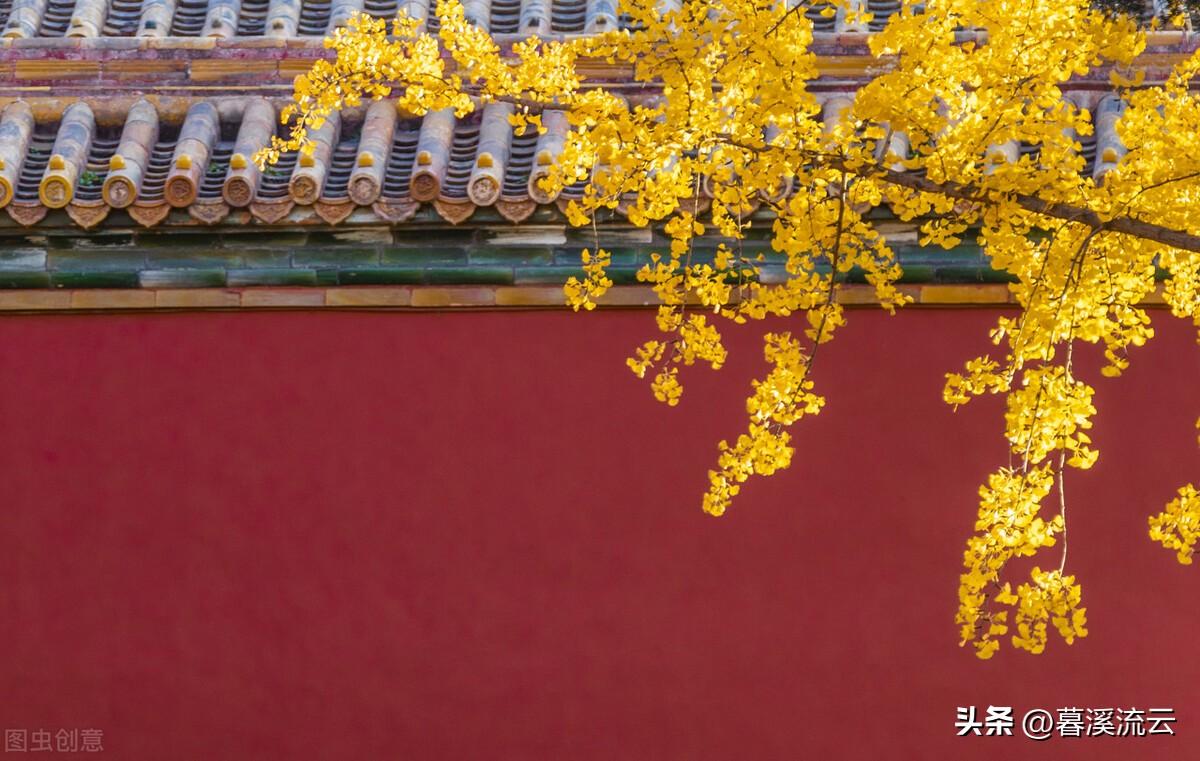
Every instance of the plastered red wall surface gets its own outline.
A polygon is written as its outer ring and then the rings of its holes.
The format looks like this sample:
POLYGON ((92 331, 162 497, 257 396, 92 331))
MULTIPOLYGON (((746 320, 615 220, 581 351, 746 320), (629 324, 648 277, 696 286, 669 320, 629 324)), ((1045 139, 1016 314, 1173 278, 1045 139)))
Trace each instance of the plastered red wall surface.
POLYGON ((1093 472, 1068 475, 1070 567, 1082 580, 1092 634, 1071 648, 1054 639, 1040 658, 1006 649, 986 663, 957 646, 956 587, 964 542, 973 527, 977 485, 1004 455, 1001 405, 990 399, 953 412, 940 401, 941 375, 983 350, 995 311, 910 311, 893 318, 862 310, 818 358, 816 378, 829 399, 825 413, 794 428, 799 453, 789 472, 751 484, 726 518, 710 519, 698 507, 717 439, 739 432, 750 378, 764 367, 753 330, 733 332, 728 368, 689 372, 679 408, 660 406, 622 364, 630 348, 653 335, 647 312, 438 314, 284 313, 5 317, 0 326, 0 726, 20 729, 99 728, 107 758, 144 759, 1200 759, 1200 574, 1146 538, 1146 522, 1182 483, 1199 478, 1195 428, 1199 355, 1191 328, 1156 314, 1160 337, 1133 355, 1133 368, 1120 380, 1097 379, 1099 463, 1093 472), (959 705, 1033 707, 1174 707, 1175 737, 1050 739, 954 736, 959 705))

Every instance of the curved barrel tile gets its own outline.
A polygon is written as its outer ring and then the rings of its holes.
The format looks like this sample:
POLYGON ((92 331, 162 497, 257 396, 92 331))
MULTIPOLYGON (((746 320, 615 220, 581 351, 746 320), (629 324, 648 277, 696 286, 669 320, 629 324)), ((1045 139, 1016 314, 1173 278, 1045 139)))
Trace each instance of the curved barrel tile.
POLYGON ((409 17, 420 22, 420 28, 424 31, 430 15, 431 5, 435 4, 437 0, 401 0, 398 6, 398 13, 404 13, 409 17))
POLYGON ((20 172, 25 160, 34 126, 33 110, 25 102, 17 101, 6 106, 0 118, 0 208, 4 207, 12 200, 20 178, 20 172))
POLYGON ((276 120, 275 108, 263 98, 255 98, 246 106, 230 160, 229 171, 222 185, 222 197, 231 207, 244 208, 255 200, 260 180, 260 172, 252 157, 270 143, 276 120))
POLYGON ((172 158, 171 165, 164 187, 164 196, 167 203, 176 208, 186 207, 196 199, 200 182, 206 172, 213 147, 217 140, 219 132, 219 115, 212 103, 205 101, 192 105, 188 111, 172 158))
POLYGON ((520 14, 519 30, 522 35, 531 36, 536 35, 540 37, 548 34, 551 30, 551 8, 549 0, 522 0, 520 14))
POLYGON ((209 0, 209 5, 204 27, 201 33, 201 37, 214 37, 224 39, 236 37, 241 9, 241 0, 209 0))
POLYGON ((377 101, 368 109, 364 122, 354 168, 351 173, 348 186, 348 196, 358 205, 367 206, 378 200, 382 191, 385 173, 393 142, 393 136, 398 118, 396 107, 392 101, 377 101))
POLYGON ((1009 140, 1004 142, 990 145, 985 154, 985 174, 992 174, 1000 164, 1016 164, 1020 157, 1020 143, 1015 140, 1009 140))
POLYGON ((600 34, 618 29, 617 0, 587 0, 584 30, 586 34, 600 34))
POLYGON ((301 153, 288 184, 289 195, 294 202, 305 205, 311 205, 319 199, 323 190, 334 148, 338 142, 340 127, 340 119, 337 112, 332 112, 319 129, 311 133, 312 145, 311 152, 301 153))
POLYGON ((836 94, 825 99, 822 105, 821 117, 825 134, 829 134, 844 120, 846 113, 853 103, 853 97, 848 95, 836 94))
POLYGON ((48 166, 40 183, 38 193, 41 203, 48 208, 58 209, 66 206, 73 198, 79 176, 86 169, 87 159, 95 129, 95 119, 91 108, 83 102, 75 102, 65 110, 52 150, 48 166))
POLYGON ((542 125, 545 131, 538 139, 533 163, 527 186, 527 192, 532 199, 541 204, 548 204, 554 201, 558 195, 549 193, 539 187, 539 181, 548 176, 551 168, 557 160, 563 149, 567 132, 571 129, 565 113, 561 111, 545 111, 542 116, 542 125))
POLYGON ((1099 182, 1106 173, 1117 166, 1127 151, 1116 132, 1116 124, 1124 113, 1126 105, 1117 95, 1107 95, 1097 105, 1095 118, 1096 148, 1096 157, 1093 176, 1099 182))
MULTIPOLYGON (((891 131, 889 135, 879 141, 875 150, 876 161, 881 162, 885 161, 890 155, 899 159, 888 166, 892 169, 903 172, 904 168, 901 162, 909 157, 910 149, 910 141, 908 135, 899 131, 891 131)), ((883 125, 884 129, 888 129, 888 125, 883 125)))
POLYGON ((486 30, 490 29, 491 0, 464 0, 463 4, 466 20, 482 29, 486 30))
POLYGON ((159 38, 169 36, 175 11, 175 0, 144 0, 136 36, 159 38))
POLYGON ((265 26, 264 36, 274 38, 290 38, 296 36, 301 12, 301 0, 270 0, 265 26))
POLYGON ((124 208, 135 202, 148 168, 151 155, 158 136, 159 124, 157 111, 147 100, 140 100, 129 110, 117 149, 110 161, 110 170, 102 187, 102 197, 111 207, 124 208))
POLYGON ((346 26, 349 21, 356 13, 360 13, 363 9, 363 0, 334 0, 331 7, 330 18, 326 30, 327 35, 337 28, 346 26))
POLYGON ((432 201, 440 195, 442 181, 449 161, 450 148, 456 122, 452 108, 435 112, 431 112, 425 116, 419 134, 416 159, 410 182, 410 198, 422 202, 432 201))
POLYGON ((499 199, 509 156, 511 139, 513 130, 509 120, 515 108, 509 103, 491 103, 484 108, 476 161, 466 188, 469 199, 478 206, 491 206, 499 199))
POLYGON ((48 4, 48 0, 15 0, 12 5, 6 26, 0 36, 6 38, 36 38, 48 4))
POLYGON ((835 31, 840 33, 847 32, 868 32, 868 25, 860 19, 868 10, 866 0, 848 0, 845 6, 839 5, 837 9, 835 20, 835 31), (849 19, 852 12, 856 17, 852 24, 849 19))
POLYGON ((77 38, 92 38, 101 36, 105 20, 108 14, 108 0, 77 0, 74 11, 70 20, 65 36, 77 38))

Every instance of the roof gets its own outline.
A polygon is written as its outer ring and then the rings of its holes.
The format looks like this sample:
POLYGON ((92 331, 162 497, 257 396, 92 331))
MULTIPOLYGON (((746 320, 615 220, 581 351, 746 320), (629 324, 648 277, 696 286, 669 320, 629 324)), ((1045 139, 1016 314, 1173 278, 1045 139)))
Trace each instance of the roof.
MULTIPOLYGON (((430 31, 436 30, 435 0, 240 0, 24 0, 9 0, 0 6, 0 36, 11 38, 177 37, 246 38, 321 38, 359 11, 375 18, 392 19, 402 9, 415 18, 428 18, 430 31)), ((602 32, 625 26, 629 20, 619 14, 614 0, 554 0, 548 3, 523 3, 518 0, 473 0, 464 4, 469 18, 495 35, 564 35, 602 32)), ((816 5, 808 14, 818 32, 863 31, 880 28, 900 6, 899 0, 866 0, 867 9, 875 15, 870 25, 848 26, 843 12, 828 18, 821 14, 822 6, 816 5)))
MULTIPOLYGON (((277 164, 260 172, 251 158, 281 129, 276 114, 281 102, 257 96, 223 97, 153 102, 144 98, 80 100, 38 119, 36 101, 14 100, 0 114, 0 205, 19 226, 39 225, 54 210, 63 210, 75 224, 87 230, 110 224, 152 227, 164 224, 313 225, 408 223, 426 206, 448 224, 466 223, 480 208, 493 208, 499 216, 517 224, 529 218, 540 205, 558 208, 583 191, 580 185, 554 197, 539 189, 537 181, 555 160, 568 126, 559 114, 547 114, 545 134, 518 134, 508 123, 511 106, 494 102, 459 120, 448 111, 405 118, 388 99, 335 115, 314 135, 316 147, 311 157, 287 152, 277 164)), ((1080 140, 1090 172, 1101 173, 1116 160, 1119 143, 1107 114, 1119 112, 1122 104, 1109 94, 1085 91, 1068 96, 1097 111, 1097 134, 1080 140)), ((825 94, 826 119, 834 119, 841 94, 825 94)))
POLYGON ((89 230, 106 222, 154 227, 165 222, 219 224, 231 217, 235 224, 340 224, 356 214, 355 222, 404 223, 414 218, 422 204, 430 204, 446 222, 464 222, 478 207, 495 207, 502 216, 516 223, 528 218, 538 204, 555 202, 535 189, 539 155, 544 166, 566 126, 560 123, 544 135, 514 136, 505 107, 493 104, 467 119, 457 120, 449 112, 404 119, 386 100, 331 119, 316 135, 317 148, 310 158, 286 153, 278 163, 260 172, 251 158, 277 132, 277 104, 262 97, 200 99, 166 108, 141 99, 127 105, 108 103, 102 119, 87 101, 72 102, 59 117, 38 121, 28 101, 17 101, 5 108, 0 124, 0 204, 14 221, 25 226, 41 223, 52 210, 62 209, 78 225, 89 230))
MULTIPOLYGON (((517 135, 507 122, 506 105, 492 104, 461 120, 444 113, 408 117, 387 100, 345 111, 321 129, 312 159, 286 154, 278 164, 260 173, 249 158, 279 130, 277 113, 290 100, 292 80, 328 52, 321 37, 359 8, 375 17, 428 13, 429 6, 414 0, 0 0, 0 288, 118 288, 487 284, 498 287, 557 285, 578 269, 578 251, 593 241, 567 225, 561 208, 581 187, 550 198, 535 182, 557 153, 565 125, 548 115, 546 135, 517 135)), ((548 4, 495 0, 467 3, 467 13, 509 45, 531 32, 543 37, 582 34, 624 24, 611 0, 557 0, 548 4)), ((868 28, 848 26, 841 14, 827 20, 816 6, 810 13, 818 29, 813 47, 823 76, 811 86, 827 107, 825 118, 836 118, 837 105, 869 75, 868 28)), ((977 249, 968 245, 951 253, 920 251, 911 225, 890 231, 911 280, 931 283, 998 282, 977 249)), ((604 245, 616 248, 614 280, 632 285, 634 272, 662 242, 657 233, 633 228, 617 215, 600 226, 604 245)), ((1197 47, 1190 32, 1153 33, 1146 58, 1151 80, 1197 47)), ((1121 151, 1110 120, 1097 119, 1097 136, 1081 142, 1090 172, 1104 172, 1121 151)), ((1103 70, 1071 83, 1067 97, 1099 112, 1118 109, 1103 70)), ((634 84, 628 68, 593 63, 588 78, 619 91, 634 84)), ((900 6, 896 0, 866 0, 878 26, 900 6)), ((768 256, 764 279, 786 276, 764 240, 750 241, 768 256)))

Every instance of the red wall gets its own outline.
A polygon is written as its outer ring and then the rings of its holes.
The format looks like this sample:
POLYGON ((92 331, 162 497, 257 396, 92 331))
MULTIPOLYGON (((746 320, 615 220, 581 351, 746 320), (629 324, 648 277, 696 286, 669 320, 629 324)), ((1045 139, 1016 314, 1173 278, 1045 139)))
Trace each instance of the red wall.
POLYGON ((733 334, 731 364, 721 372, 693 371, 678 410, 658 405, 622 364, 627 352, 654 330, 647 312, 458 314, 220 314, 12 317, 0 319, 0 724, 7 728, 100 727, 110 756, 123 759, 1200 759, 1199 569, 1183 567, 1146 537, 1146 519, 1196 472, 1197 352, 1191 328, 1159 315, 1160 338, 1138 352, 1126 378, 1099 381, 1098 469, 1070 476, 1070 567, 1082 577, 1092 634, 1070 649, 1055 640, 1041 658, 1006 649, 986 664, 957 646, 953 617, 963 542, 972 529, 977 484, 1004 455, 999 404, 985 402, 954 413, 940 402, 941 375, 982 350, 994 312, 913 310, 893 318, 861 311, 819 358, 818 381, 830 398, 824 414, 795 428, 801 454, 789 472, 752 485, 723 520, 702 515, 698 502, 718 438, 738 432, 750 375, 762 365, 753 331, 733 334), (954 737, 955 707, 970 705, 1172 707, 1178 716, 1177 737, 1053 739, 954 737))

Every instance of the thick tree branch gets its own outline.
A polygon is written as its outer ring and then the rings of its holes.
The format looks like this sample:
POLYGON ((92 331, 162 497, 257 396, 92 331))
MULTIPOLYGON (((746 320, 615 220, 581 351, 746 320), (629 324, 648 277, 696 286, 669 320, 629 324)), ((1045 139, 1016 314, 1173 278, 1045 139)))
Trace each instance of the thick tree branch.
MULTIPOLYGON (((1160 243, 1182 250, 1200 254, 1200 235, 1167 227, 1128 216, 1119 216, 1106 220, 1093 210, 1064 203, 1047 201, 1036 196, 1024 194, 1005 194, 1005 199, 1028 211, 1064 221, 1082 224, 1098 232, 1114 232, 1160 243)), ((822 153, 811 153, 810 158, 829 167, 866 179, 874 179, 912 190, 983 204, 996 203, 998 199, 983 188, 953 181, 935 181, 918 172, 901 171, 876 163, 852 163, 838 156, 822 153)), ((732 139, 727 135, 718 135, 722 140, 739 148, 757 153, 768 151, 770 147, 748 145, 732 139)))
MULTIPOLYGON (((1127 216, 1119 216, 1106 221, 1096 211, 1064 203, 1050 202, 1032 195, 1017 194, 1004 196, 1023 209, 1045 216, 1088 226, 1094 230, 1120 233, 1164 244, 1178 249, 1200 253, 1200 236, 1127 216)), ((984 189, 950 181, 936 182, 918 173, 899 171, 879 165, 847 167, 840 160, 832 159, 829 164, 868 178, 872 178, 913 190, 946 196, 952 198, 980 203, 995 203, 984 189)))

